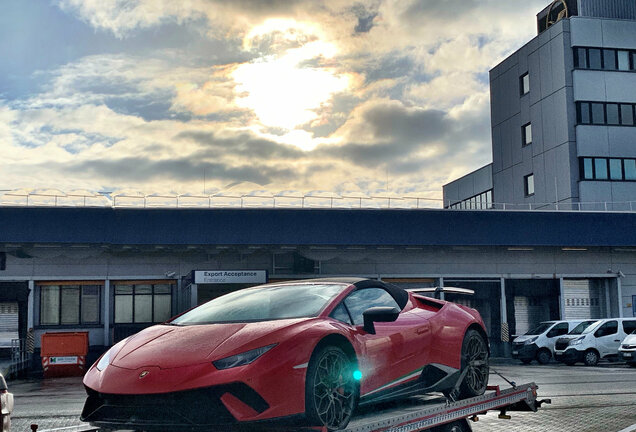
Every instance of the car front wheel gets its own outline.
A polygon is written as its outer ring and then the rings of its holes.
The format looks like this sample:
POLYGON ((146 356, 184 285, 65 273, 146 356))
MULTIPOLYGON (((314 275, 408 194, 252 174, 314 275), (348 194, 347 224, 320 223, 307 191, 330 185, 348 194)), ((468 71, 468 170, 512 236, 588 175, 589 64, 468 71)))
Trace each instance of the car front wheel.
POLYGON ((342 349, 336 346, 324 346, 313 354, 307 370, 305 400, 307 418, 312 426, 324 426, 330 431, 342 429, 349 423, 355 407, 358 395, 358 385, 353 376, 353 369, 352 362, 342 349))
POLYGON ((588 366, 595 366, 597 365, 599 360, 599 356, 595 351, 591 350, 588 350, 584 355, 584 363, 588 366))

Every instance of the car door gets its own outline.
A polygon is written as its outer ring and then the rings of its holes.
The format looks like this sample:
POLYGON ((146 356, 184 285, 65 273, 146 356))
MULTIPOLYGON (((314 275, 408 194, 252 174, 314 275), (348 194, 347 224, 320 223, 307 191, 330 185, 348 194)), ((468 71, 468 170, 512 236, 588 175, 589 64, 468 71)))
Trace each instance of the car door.
POLYGON ((617 353, 622 339, 619 337, 618 330, 618 321, 612 320, 604 323, 595 331, 594 336, 596 339, 596 345, 601 357, 617 353))
POLYGON ((407 304, 394 322, 378 322, 374 324, 376 334, 367 333, 363 328, 363 312, 370 308, 380 306, 400 308, 389 292, 376 286, 353 291, 343 302, 350 314, 354 324, 353 336, 357 341, 362 351, 362 355, 359 361, 363 378, 361 384, 361 395, 380 392, 394 388, 407 383, 419 376, 418 370, 426 363, 425 355, 427 351, 430 339, 430 328, 427 320, 423 319, 416 311, 407 304))

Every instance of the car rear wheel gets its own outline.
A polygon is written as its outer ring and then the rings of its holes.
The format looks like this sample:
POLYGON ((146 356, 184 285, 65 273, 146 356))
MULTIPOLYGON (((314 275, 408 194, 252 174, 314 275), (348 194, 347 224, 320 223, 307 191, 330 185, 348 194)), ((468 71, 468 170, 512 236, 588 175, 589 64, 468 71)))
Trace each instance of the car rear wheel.
POLYGON ((546 349, 541 349, 537 354, 537 360, 540 364, 544 365, 549 363, 552 357, 551 353, 550 351, 546 349))
POLYGON ((596 366, 598 363, 599 359, 599 355, 593 350, 589 350, 585 353, 584 358, 584 363, 588 366, 596 366))
POLYGON ((332 431, 345 428, 349 422, 356 404, 359 390, 358 385, 353 376, 354 369, 353 363, 341 348, 334 346, 326 346, 313 353, 307 370, 305 400, 307 418, 312 426, 325 426, 327 430, 332 431))
POLYGON ((485 340, 481 334, 475 330, 467 330, 463 340, 461 357, 462 371, 466 371, 465 375, 460 385, 459 398, 464 399, 480 395, 484 393, 488 384, 489 374, 489 355, 488 346, 485 340))

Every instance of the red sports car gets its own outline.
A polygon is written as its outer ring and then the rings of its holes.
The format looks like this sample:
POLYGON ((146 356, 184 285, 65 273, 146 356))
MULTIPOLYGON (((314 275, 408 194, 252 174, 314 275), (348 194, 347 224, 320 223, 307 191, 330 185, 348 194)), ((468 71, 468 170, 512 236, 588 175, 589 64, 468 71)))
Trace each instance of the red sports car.
POLYGON ((358 405, 432 392, 454 393, 459 399, 483 394, 487 386, 489 349, 483 322, 477 311, 460 305, 419 295, 380 281, 363 279, 317 279, 270 284, 236 291, 199 306, 163 324, 151 327, 116 344, 93 365, 84 378, 88 396, 81 416, 82 420, 107 429, 164 430, 217 430, 223 425, 271 421, 298 421, 335 430, 345 427, 358 405))

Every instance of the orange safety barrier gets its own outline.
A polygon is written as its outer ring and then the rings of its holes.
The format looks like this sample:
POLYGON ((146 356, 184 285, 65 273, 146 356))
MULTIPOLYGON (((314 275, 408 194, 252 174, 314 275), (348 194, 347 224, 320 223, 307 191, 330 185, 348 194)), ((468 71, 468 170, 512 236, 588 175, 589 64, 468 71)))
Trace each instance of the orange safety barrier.
POLYGON ((43 334, 41 340, 41 352, 42 364, 45 378, 55 377, 76 376, 83 376, 86 370, 86 355, 88 354, 89 340, 89 332, 53 332, 43 334))

